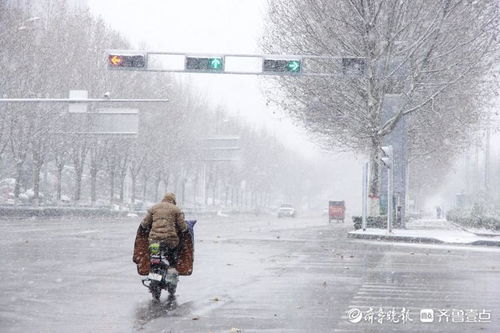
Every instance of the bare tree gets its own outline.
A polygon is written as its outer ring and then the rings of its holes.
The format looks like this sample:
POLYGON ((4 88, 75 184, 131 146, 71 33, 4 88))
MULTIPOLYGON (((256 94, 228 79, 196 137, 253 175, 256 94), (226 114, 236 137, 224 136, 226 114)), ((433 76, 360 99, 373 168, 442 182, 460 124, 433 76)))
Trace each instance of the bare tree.
POLYGON ((71 157, 70 150, 71 143, 71 139, 69 135, 52 135, 50 147, 54 161, 56 169, 56 199, 59 203, 62 197, 62 181, 63 171, 65 167, 69 161, 71 157))
MULTIPOLYGON (((335 57, 364 58, 364 75, 348 77, 344 79, 320 78, 279 78, 278 83, 284 90, 284 96, 269 96, 282 104, 313 133, 320 136, 319 141, 328 148, 341 147, 368 153, 372 162, 370 193, 374 196, 379 195, 378 152, 384 139, 404 117, 414 116, 431 120, 437 117, 447 118, 450 114, 438 112, 450 111, 438 97, 445 92, 452 91, 465 97, 472 87, 490 71, 498 14, 498 4, 494 1, 475 2, 459 0, 451 0, 431 2, 423 0, 351 0, 329 1, 325 0, 289 1, 270 1, 268 26, 264 45, 268 51, 324 55, 335 57), (400 110, 386 121, 382 122, 382 109, 386 93, 403 93, 405 101, 400 110)), ((329 71, 345 69, 328 63, 316 65, 329 71)), ((419 122, 409 123, 415 132, 420 133, 419 122)))
POLYGON ((103 139, 97 137, 92 140, 92 142, 89 153, 90 155, 89 167, 90 179, 90 193, 91 205, 94 206, 96 202, 97 198, 97 178, 100 171, 102 170, 109 143, 109 140, 103 139))

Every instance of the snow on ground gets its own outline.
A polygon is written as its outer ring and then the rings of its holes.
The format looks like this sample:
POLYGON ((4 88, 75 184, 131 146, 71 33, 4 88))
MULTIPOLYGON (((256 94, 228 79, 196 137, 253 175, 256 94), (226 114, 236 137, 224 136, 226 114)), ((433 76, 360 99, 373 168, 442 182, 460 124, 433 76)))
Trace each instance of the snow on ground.
POLYGON ((407 224, 407 229, 393 229, 390 234, 386 229, 381 229, 367 228, 366 231, 360 230, 350 232, 351 234, 376 236, 401 237, 410 239, 419 238, 429 238, 436 239, 445 243, 451 243, 464 244, 473 243, 479 241, 500 241, 500 237, 483 236, 479 236, 471 232, 466 231, 459 228, 445 220, 415 220, 407 224))

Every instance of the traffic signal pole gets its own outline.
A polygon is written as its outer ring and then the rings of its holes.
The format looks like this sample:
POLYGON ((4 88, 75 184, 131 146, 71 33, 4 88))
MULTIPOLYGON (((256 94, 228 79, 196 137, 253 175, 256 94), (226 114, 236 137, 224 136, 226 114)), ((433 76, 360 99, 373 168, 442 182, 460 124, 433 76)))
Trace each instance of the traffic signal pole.
POLYGON ((392 145, 390 145, 381 147, 382 152, 384 155, 381 159, 382 162, 387 169, 388 186, 387 189, 387 228, 388 234, 392 232, 393 217, 393 213, 394 209, 393 204, 394 190, 393 186, 394 174, 394 151, 392 145))
POLYGON ((387 219, 387 230, 390 234, 392 232, 393 216, 393 198, 394 194, 393 183, 393 177, 394 161, 393 154, 391 154, 390 159, 390 165, 388 169, 388 198, 387 219))
POLYGON ((368 199, 367 195, 368 195, 369 164, 367 161, 364 165, 363 169, 362 190, 362 230, 366 232, 367 222, 367 211, 368 199))

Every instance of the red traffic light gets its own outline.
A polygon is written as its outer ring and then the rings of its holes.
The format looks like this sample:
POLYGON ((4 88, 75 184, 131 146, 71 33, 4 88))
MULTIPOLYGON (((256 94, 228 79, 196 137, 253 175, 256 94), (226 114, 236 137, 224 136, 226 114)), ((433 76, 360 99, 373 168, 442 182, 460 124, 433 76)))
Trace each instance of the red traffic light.
POLYGON ((122 55, 110 54, 108 57, 108 66, 111 68, 146 68, 146 60, 144 55, 122 55))

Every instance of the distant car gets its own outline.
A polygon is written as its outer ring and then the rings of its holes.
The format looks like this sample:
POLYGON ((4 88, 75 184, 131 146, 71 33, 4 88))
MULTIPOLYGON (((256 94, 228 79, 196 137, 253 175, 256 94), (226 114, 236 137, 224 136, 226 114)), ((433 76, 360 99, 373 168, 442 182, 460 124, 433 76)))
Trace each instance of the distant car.
POLYGON ((296 213, 296 212, 292 205, 288 204, 283 204, 279 207, 278 214, 278 218, 285 217, 295 217, 296 213))

